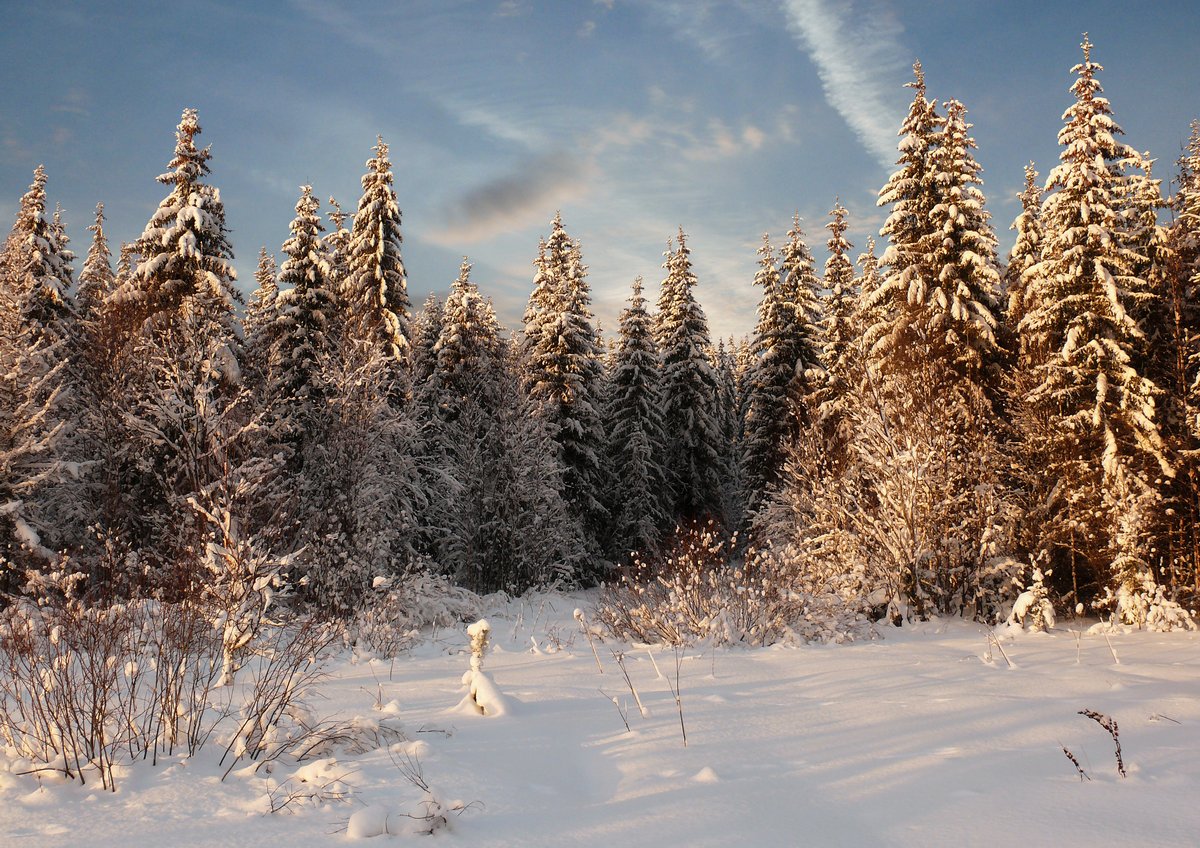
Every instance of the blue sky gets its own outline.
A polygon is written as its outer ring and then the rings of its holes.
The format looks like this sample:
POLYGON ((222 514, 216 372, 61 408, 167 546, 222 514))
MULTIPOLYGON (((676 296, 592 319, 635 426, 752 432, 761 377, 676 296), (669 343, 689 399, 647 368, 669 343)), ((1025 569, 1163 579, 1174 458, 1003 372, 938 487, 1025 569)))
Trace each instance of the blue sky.
POLYGON ((754 322, 756 249, 763 231, 780 240, 797 210, 819 262, 824 262, 827 214, 838 195, 850 211, 855 252, 883 221, 874 199, 894 160, 895 133, 908 105, 912 59, 923 61, 931 97, 962 99, 975 126, 988 203, 1005 250, 1025 162, 1033 158, 1044 175, 1058 158, 1057 137, 1083 30, 1090 31, 1105 90, 1128 142, 1158 158, 1157 175, 1169 179, 1191 120, 1200 116, 1200 3, 1159 1, 1133 13, 1127 3, 834 0, 533 0, 354 2, 344 0, 25 3, 1 0, 5 25, 0 35, 0 220, 9 222, 38 162, 48 167, 50 200, 62 203, 75 249, 83 258, 94 204, 105 202, 113 244, 136 237, 164 193, 154 180, 169 159, 181 109, 195 106, 213 155, 211 180, 222 192, 242 283, 250 286, 259 246, 279 253, 302 183, 353 210, 364 165, 378 133, 390 144, 405 233, 404 254, 414 301, 448 288, 465 253, 509 328, 516 326, 529 291, 537 243, 557 209, 583 247, 600 322, 610 328, 636 274, 657 285, 665 242, 681 225, 689 234, 703 302, 715 335, 747 332, 754 322))

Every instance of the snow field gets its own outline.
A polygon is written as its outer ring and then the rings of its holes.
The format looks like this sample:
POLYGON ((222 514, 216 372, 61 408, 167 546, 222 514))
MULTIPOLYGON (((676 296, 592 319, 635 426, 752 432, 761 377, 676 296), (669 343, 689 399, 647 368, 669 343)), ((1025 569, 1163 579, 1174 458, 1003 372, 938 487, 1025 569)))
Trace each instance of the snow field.
POLYGON ((0 844, 42 846, 189 846, 377 844, 414 839, 431 798, 450 822, 438 841, 471 846, 662 845, 715 846, 898 846, 1031 844, 1192 846, 1199 828, 1200 640, 1196 633, 1075 635, 1072 621, 1044 634, 1000 634, 1011 667, 978 625, 956 620, 881 630, 884 640, 843 645, 683 651, 679 684, 688 744, 682 745, 678 712, 665 675, 675 676, 673 652, 598 641, 602 675, 571 611, 587 599, 551 596, 488 610, 492 647, 482 667, 506 703, 505 714, 486 716, 460 708, 470 657, 465 626, 431 633, 410 654, 394 660, 340 655, 330 663, 330 676, 308 700, 316 715, 355 718, 364 726, 402 728, 405 737, 363 753, 341 750, 305 763, 279 763, 270 776, 244 769, 221 782, 217 751, 206 749, 194 760, 128 769, 117 792, 0 774, 0 844), (1087 707, 1117 719, 1128 777, 1118 777, 1110 735, 1078 711, 1087 707), (300 793, 321 791, 325 800, 296 799, 275 815, 265 814, 288 780, 300 793), (648 714, 642 717, 612 655, 619 649, 648 714), (1061 747, 1071 750, 1092 780, 1082 782, 1061 747), (431 790, 428 796, 404 773, 414 768, 431 790))

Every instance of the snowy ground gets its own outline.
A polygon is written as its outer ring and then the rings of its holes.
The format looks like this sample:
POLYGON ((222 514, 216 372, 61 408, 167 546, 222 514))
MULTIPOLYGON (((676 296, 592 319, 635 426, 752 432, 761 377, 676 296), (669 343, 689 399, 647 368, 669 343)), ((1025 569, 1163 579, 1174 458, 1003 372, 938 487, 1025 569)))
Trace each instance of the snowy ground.
MULTIPOLYGON (((668 845, 706 846, 1105 845, 1195 846, 1200 840, 1200 640, 1198 634, 1135 634, 1077 636, 1062 623, 1052 634, 1024 634, 1002 641, 1012 668, 977 625, 955 620, 884 632, 885 640, 846 645, 686 651, 679 676, 688 747, 682 745, 679 716, 665 676, 674 677, 675 659, 670 649, 653 649, 661 678, 645 649, 598 643, 603 675, 571 616, 581 599, 555 596, 513 604, 490 615, 496 648, 483 667, 509 702, 507 714, 487 717, 458 709, 467 662, 465 628, 433 634, 410 654, 393 661, 339 657, 311 701, 314 711, 402 727, 409 741, 310 765, 279 764, 272 775, 233 774, 221 782, 216 748, 192 760, 128 771, 117 793, 0 774, 0 846, 195 846, 363 844, 352 833, 412 829, 423 795, 402 773, 406 761, 415 763, 438 796, 467 805, 437 841, 467 846, 668 845), (291 778, 291 786, 345 790, 350 798, 317 803, 297 800, 281 813, 266 814, 270 789, 291 778), (1128 777, 1118 777, 1110 735, 1078 711, 1087 707, 1117 719, 1128 777), (609 649, 626 651, 626 665, 650 715, 641 717, 609 649), (1082 782, 1061 747, 1073 750, 1091 780, 1082 782), (627 733, 616 705, 598 690, 618 697, 632 729, 627 733)), ((419 838, 382 835, 365 845, 419 838)))

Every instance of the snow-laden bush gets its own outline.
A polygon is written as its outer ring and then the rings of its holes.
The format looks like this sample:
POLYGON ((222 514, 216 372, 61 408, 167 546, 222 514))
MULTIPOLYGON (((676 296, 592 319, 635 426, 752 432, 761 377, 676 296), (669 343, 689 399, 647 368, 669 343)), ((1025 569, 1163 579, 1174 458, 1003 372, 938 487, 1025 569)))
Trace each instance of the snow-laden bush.
POLYGON ((1047 590, 1044 584, 1045 578, 1050 572, 1043 573, 1041 569, 1034 567, 1030 585, 1018 596, 1005 623, 1038 632, 1042 632, 1053 628, 1056 621, 1053 604, 1049 599, 1047 590))
POLYGON ((1111 621, 1095 626, 1100 629, 1125 627, 1160 632, 1175 630, 1197 630, 1194 615, 1176 601, 1166 596, 1164 587, 1156 581, 1150 571, 1146 570, 1119 584, 1115 590, 1106 586, 1104 595, 1094 603, 1095 608, 1111 611, 1111 621))
POLYGON ((103 788, 114 790, 120 771, 132 762, 176 755, 193 756, 209 742, 225 746, 224 761, 231 767, 242 759, 256 760, 307 747, 305 722, 296 720, 304 694, 320 668, 321 659, 338 633, 311 621, 270 628, 244 647, 243 669, 236 678, 246 686, 217 689, 223 666, 224 628, 215 627, 207 609, 193 601, 170 604, 147 600, 100 606, 87 605, 73 595, 72 577, 64 571, 56 581, 57 591, 41 592, 42 606, 16 600, 0 613, 0 737, 6 745, 10 771, 43 775, 55 774, 84 783, 97 778, 103 788))
POLYGON ((354 620, 352 631, 359 644, 376 653, 386 656, 394 656, 412 645, 422 630, 429 627, 448 627, 476 619, 482 614, 483 600, 470 590, 454 585, 447 577, 424 570, 395 577, 375 577, 374 591, 354 620))
POLYGON ((651 643, 684 644, 708 641, 714 644, 739 643, 756 646, 787 640, 808 641, 845 641, 869 632, 871 627, 853 593, 844 592, 834 583, 801 582, 796 566, 798 559, 794 550, 749 552, 740 562, 730 558, 732 543, 720 538, 711 524, 681 532, 672 553, 656 568, 636 558, 632 568, 616 585, 605 587, 597 602, 595 620, 616 637, 651 643))

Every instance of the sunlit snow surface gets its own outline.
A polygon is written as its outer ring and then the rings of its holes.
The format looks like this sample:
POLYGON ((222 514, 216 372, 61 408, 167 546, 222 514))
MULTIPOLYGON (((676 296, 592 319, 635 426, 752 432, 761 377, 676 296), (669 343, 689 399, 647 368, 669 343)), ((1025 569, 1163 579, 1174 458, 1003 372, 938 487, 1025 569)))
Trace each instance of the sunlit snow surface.
MULTIPOLYGON (((1075 622, 1061 622, 1051 633, 1001 636, 1007 660, 987 641, 983 627, 958 620, 882 630, 883 640, 844 645, 686 651, 679 668, 687 747, 683 746, 675 701, 644 648, 599 642, 602 675, 572 613, 590 599, 554 595, 488 609, 493 647, 484 668, 508 706, 505 715, 483 716, 459 709, 468 662, 466 627, 433 633, 409 655, 392 660, 339 656, 330 665, 331 677, 310 700, 315 713, 402 726, 409 741, 314 763, 279 763, 271 776, 242 770, 221 781, 216 747, 190 762, 138 766, 122 775, 120 792, 0 774, 0 846, 190 846, 380 844, 408 841, 430 796, 447 809, 450 827, 436 837, 440 844, 471 846, 753 846, 1110 845, 1194 846, 1200 827, 1200 636, 1194 633, 1112 635, 1074 635, 1075 622), (350 793, 348 801, 296 802, 268 816, 270 789, 287 781, 350 793), (1117 720, 1128 778, 1118 777, 1110 735, 1078 711, 1088 707, 1117 720), (619 649, 649 716, 641 717, 611 652, 619 649), (401 771, 416 762, 433 795, 425 797, 401 771), (1092 780, 1082 783, 1061 747, 1070 748, 1092 780)), ((653 648, 659 671, 674 678, 676 661, 670 648, 653 648)))

